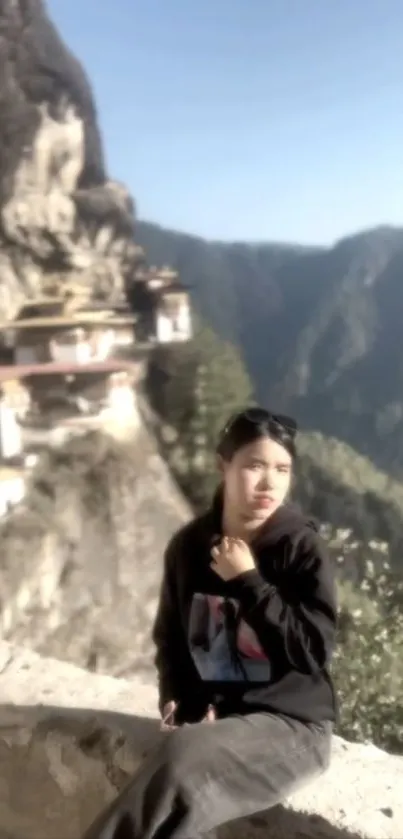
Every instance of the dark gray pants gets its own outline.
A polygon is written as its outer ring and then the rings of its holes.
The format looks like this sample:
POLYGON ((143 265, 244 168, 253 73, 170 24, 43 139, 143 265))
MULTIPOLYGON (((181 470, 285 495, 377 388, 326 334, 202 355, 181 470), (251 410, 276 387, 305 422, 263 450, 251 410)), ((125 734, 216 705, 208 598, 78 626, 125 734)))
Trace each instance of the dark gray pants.
POLYGON ((267 810, 283 800, 302 785, 323 772, 328 765, 330 757, 331 725, 306 724, 273 714, 256 713, 245 716, 230 717, 211 723, 206 722, 184 727, 167 734, 145 760, 128 786, 86 832, 84 839, 194 839, 229 821, 267 810))

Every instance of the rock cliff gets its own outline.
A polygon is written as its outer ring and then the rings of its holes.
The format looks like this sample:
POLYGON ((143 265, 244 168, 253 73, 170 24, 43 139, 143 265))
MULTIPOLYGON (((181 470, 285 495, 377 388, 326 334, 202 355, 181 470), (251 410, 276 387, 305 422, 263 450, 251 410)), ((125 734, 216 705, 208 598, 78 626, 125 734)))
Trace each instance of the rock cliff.
MULTIPOLYGON (((0 647, 0 689, 2 700, 0 712, 0 832, 3 839, 78 839, 87 825, 127 782, 144 754, 160 735, 156 721, 156 693, 152 683, 130 682, 92 674, 67 664, 42 658, 28 651, 3 643, 0 647)), ((334 737, 333 758, 330 770, 303 791, 268 813, 222 830, 222 839, 264 839, 401 839, 403 823, 403 758, 391 756, 372 746, 354 745, 334 737)))
POLYGON ((141 252, 134 242, 134 205, 125 187, 107 178, 95 107, 89 82, 83 69, 65 45, 49 19, 42 0, 2 0, 0 14, 0 319, 12 317, 23 301, 39 293, 59 286, 90 287, 94 295, 102 299, 119 298, 134 270, 141 252))
POLYGON ((175 485, 150 433, 143 424, 132 438, 120 443, 98 433, 76 440, 65 448, 46 453, 32 477, 25 504, 0 524, 0 632, 4 639, 23 644, 45 654, 70 661, 93 670, 147 679, 151 666, 149 639, 160 583, 163 553, 170 536, 190 516, 190 510, 175 485))
MULTIPOLYGON (((0 524, 0 625, 3 638, 27 644, 37 650, 99 670, 121 674, 146 673, 150 664, 146 646, 159 586, 162 554, 170 535, 190 515, 145 425, 127 442, 114 448, 108 437, 93 435, 44 457, 31 482, 25 504, 0 524)), ((93 297, 116 300, 124 293, 143 254, 134 241, 134 205, 124 187, 107 179, 95 105, 85 72, 63 42, 49 18, 43 0, 2 0, 0 7, 0 320, 14 316, 22 301, 58 289, 86 289, 93 297)))

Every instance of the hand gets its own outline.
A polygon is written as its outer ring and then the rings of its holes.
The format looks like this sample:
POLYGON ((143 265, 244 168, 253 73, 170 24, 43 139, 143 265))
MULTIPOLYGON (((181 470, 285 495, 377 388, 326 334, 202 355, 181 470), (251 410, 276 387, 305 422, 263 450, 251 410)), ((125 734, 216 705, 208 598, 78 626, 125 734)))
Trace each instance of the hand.
POLYGON ((247 544, 242 540, 228 537, 224 537, 219 545, 212 549, 211 554, 213 560, 210 566, 215 573, 216 573, 226 582, 234 579, 245 572, 255 569, 255 560, 247 544))
POLYGON ((164 705, 162 712, 161 730, 166 731, 171 731, 179 727, 175 723, 175 713, 177 709, 178 705, 175 701, 171 700, 164 705))
POLYGON ((213 705, 209 705, 207 711, 205 715, 202 719, 201 722, 203 723, 207 722, 208 723, 214 722, 217 718, 216 713, 216 711, 213 705))

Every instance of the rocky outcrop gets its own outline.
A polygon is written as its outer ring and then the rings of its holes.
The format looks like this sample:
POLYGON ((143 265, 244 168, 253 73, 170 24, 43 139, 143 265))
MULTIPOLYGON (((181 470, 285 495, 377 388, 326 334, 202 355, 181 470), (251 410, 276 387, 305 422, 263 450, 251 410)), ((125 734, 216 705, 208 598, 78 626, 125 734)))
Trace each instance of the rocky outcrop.
MULTIPOLYGON (((160 735, 156 721, 156 692, 154 686, 91 674, 68 664, 45 659, 25 650, 2 643, 0 647, 0 779, 0 832, 3 839, 53 839, 56 835, 68 839, 77 839, 92 820, 127 782, 144 754, 160 735)), ((400 839, 403 825, 403 758, 391 756, 372 746, 354 745, 334 737, 332 766, 325 775, 269 813, 226 828, 222 832, 223 839, 303 839, 400 839)))
MULTIPOLYGON (((0 524, 0 629, 2 637, 97 670, 140 677, 150 668, 147 644, 160 582, 162 556, 169 537, 190 514, 144 424, 124 443, 114 446, 109 438, 95 434, 44 457, 31 482, 23 505, 0 524)), ((83 291, 94 298, 117 301, 129 285, 143 252, 134 243, 134 205, 124 187, 107 179, 94 101, 87 75, 61 39, 50 20, 42 0, 3 0, 0 5, 0 321, 13 317, 23 301, 53 291, 83 291)))
POLYGON ((81 66, 64 44, 48 17, 42 0, 2 0, 0 11, 0 320, 13 316, 24 300, 59 286, 90 288, 94 296, 111 300, 119 298, 134 270, 142 252, 134 243, 134 208, 132 200, 123 186, 107 179, 95 107, 89 82, 81 66))
POLYGON ((190 515, 190 510, 175 485, 150 433, 143 426, 127 442, 117 442, 98 433, 73 441, 69 447, 47 453, 33 476, 24 506, 14 513, 0 525, 0 626, 3 639, 26 645, 37 651, 99 671, 147 680, 152 668, 149 640, 160 584, 163 552, 171 535, 190 515))

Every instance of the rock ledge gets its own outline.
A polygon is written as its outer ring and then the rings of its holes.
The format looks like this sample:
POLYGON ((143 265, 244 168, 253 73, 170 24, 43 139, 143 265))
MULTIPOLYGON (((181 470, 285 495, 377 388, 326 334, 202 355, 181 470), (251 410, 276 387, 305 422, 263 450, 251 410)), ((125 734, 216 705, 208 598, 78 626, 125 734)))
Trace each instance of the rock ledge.
MULTIPOLYGON (((128 780, 145 751, 159 734, 156 719, 156 692, 153 686, 91 674, 72 665, 41 657, 27 650, 1 642, 0 647, 0 687, 2 700, 0 724, 0 834, 3 839, 78 839, 91 820, 128 780)), ((326 775, 279 807, 244 824, 226 827, 222 836, 276 839, 401 839, 403 827, 403 758, 389 755, 371 745, 350 744, 335 736, 332 765, 326 775)))

